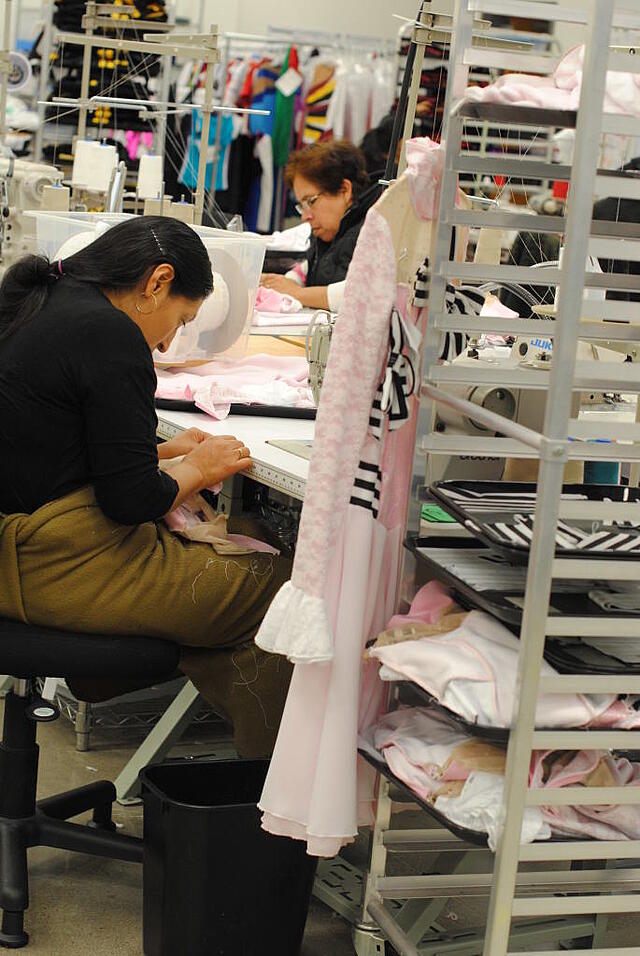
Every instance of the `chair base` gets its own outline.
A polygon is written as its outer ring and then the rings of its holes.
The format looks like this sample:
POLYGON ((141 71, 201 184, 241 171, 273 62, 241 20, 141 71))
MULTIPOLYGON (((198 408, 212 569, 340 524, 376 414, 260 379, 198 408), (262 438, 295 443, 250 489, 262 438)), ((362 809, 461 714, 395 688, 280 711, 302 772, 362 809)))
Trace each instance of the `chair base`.
POLYGON ((23 930, 23 912, 12 913, 5 910, 2 920, 2 928, 0 932, 0 947, 11 949, 23 948, 28 944, 29 938, 28 934, 23 930))
POLYGON ((143 862, 143 840, 116 832, 111 816, 112 804, 116 797, 115 787, 110 781, 101 781, 35 802, 38 758, 35 723, 25 715, 30 696, 22 698, 11 693, 6 697, 3 739, 0 745, 0 908, 3 912, 0 934, 0 947, 21 948, 28 944, 28 936, 23 927, 24 912, 29 904, 27 850, 38 845, 137 863, 143 862), (69 818, 93 810, 93 820, 88 824, 82 825, 69 822, 69 818))

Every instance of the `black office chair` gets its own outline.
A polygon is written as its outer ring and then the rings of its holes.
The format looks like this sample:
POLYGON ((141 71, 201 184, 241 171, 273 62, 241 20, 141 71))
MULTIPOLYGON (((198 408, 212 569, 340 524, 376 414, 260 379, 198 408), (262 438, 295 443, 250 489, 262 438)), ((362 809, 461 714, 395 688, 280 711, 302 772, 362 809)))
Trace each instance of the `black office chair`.
POLYGON ((14 686, 5 699, 3 735, 0 745, 0 907, 3 911, 0 933, 0 947, 19 948, 28 945, 28 935, 24 930, 24 912, 28 906, 27 848, 38 846, 48 846, 133 862, 142 862, 142 840, 116 832, 111 816, 112 803, 116 796, 115 786, 110 781, 99 781, 35 803, 39 750, 36 740, 37 722, 54 720, 60 715, 55 704, 40 697, 35 688, 35 678, 51 676, 71 678, 145 678, 151 682, 167 679, 177 668, 179 652, 177 645, 161 639, 138 637, 114 637, 63 632, 50 628, 32 627, 0 617, 0 672, 14 677, 14 686), (86 825, 71 824, 67 819, 93 809, 93 820, 86 825))

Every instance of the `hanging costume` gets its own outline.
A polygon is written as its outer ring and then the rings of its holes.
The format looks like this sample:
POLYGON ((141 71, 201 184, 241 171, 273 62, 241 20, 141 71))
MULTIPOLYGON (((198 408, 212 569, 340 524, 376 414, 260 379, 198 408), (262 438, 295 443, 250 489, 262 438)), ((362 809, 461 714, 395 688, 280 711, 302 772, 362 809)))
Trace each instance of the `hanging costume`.
MULTIPOLYGON (((367 215, 348 273, 345 296, 335 330, 317 419, 315 438, 292 579, 277 595, 257 635, 259 646, 288 656, 297 663, 268 777, 260 803, 264 826, 268 831, 305 840, 311 855, 332 856, 356 835, 358 822, 371 822, 372 774, 363 768, 357 781, 356 760, 362 657, 365 642, 380 632, 393 614, 413 457, 417 404, 413 391, 418 371, 418 351, 426 314, 408 305, 410 287, 429 247, 432 222, 415 211, 427 208, 421 183, 437 183, 438 150, 409 150, 412 175, 403 177, 367 215), (420 251, 402 254, 404 245, 420 251)), ((382 689, 370 664, 364 670, 361 722, 365 727, 376 718, 382 706, 382 689)))

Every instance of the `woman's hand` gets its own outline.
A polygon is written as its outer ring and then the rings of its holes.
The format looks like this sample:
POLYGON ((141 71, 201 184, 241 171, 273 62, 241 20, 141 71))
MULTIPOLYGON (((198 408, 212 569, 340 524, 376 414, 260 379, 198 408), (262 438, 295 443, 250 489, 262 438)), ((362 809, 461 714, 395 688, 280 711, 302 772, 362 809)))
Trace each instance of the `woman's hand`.
POLYGON ((232 436, 207 436, 205 440, 197 444, 183 459, 183 463, 197 469, 202 477, 202 488, 207 488, 215 485, 233 475, 251 468, 252 464, 249 450, 243 443, 232 436))
POLYGON ((297 282, 282 275, 276 274, 263 274, 260 284, 266 288, 275 290, 279 293, 288 295, 300 301, 303 288, 297 282))
POLYGON ((211 435, 197 428, 190 428, 179 435, 159 445, 158 450, 159 459, 164 460, 184 456, 204 442, 211 438, 211 435))

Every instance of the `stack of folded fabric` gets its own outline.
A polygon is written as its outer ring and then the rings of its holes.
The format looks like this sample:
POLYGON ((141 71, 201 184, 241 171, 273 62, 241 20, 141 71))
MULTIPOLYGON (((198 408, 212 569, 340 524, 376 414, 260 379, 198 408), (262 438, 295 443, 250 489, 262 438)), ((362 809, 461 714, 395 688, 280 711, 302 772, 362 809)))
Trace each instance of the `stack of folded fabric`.
MULTIPOLYGON (((369 651, 369 655, 381 663, 380 678, 389 681, 407 680, 418 685, 445 708, 472 725, 496 728, 509 728, 514 707, 519 641, 506 627, 489 615, 479 611, 472 611, 465 615, 444 617, 439 628, 431 628, 407 618, 394 619, 390 626, 410 625, 395 644, 380 640, 369 651)), ((565 694, 539 694, 535 726, 542 728, 578 727, 632 729, 640 727, 640 713, 637 708, 640 698, 636 696, 565 694)), ((543 676, 555 675, 556 671, 544 660, 541 671, 543 676)))
MULTIPOLYGON (((488 614, 479 611, 461 612, 443 584, 433 580, 419 590, 407 614, 394 616, 365 654, 379 663, 381 680, 412 682, 433 698, 430 707, 401 707, 361 733, 359 749, 383 762, 424 803, 432 806, 455 826, 488 835, 490 848, 495 848, 502 824, 505 754, 503 747, 480 738, 487 729, 509 728, 514 709, 519 642, 512 632, 488 614)), ((606 841, 640 838, 640 806, 582 806, 526 808, 522 837, 524 842, 556 836, 578 836, 606 841)), ((640 765, 603 750, 572 752, 533 752, 528 783, 537 789, 567 786, 607 787, 640 785, 640 765)), ((640 698, 636 695, 539 694, 535 720, 538 728, 604 728, 637 729, 640 725, 640 698)), ((545 660, 540 671, 545 676, 557 673, 545 660)))
MULTIPOLYGON (((451 726, 430 709, 402 707, 388 715, 361 735, 359 742, 361 751, 387 764, 392 774, 401 781, 425 804, 430 805, 453 825, 488 837, 489 846, 495 850, 504 819, 504 780, 506 761, 506 750, 451 726)), ((522 842, 569 836, 600 840, 627 840, 640 838, 640 804, 626 806, 588 806, 528 807, 523 818, 522 842)), ((533 751, 529 774, 530 787, 552 789, 565 786, 608 787, 640 785, 640 764, 604 751, 589 750, 570 753, 565 751, 533 751)))

